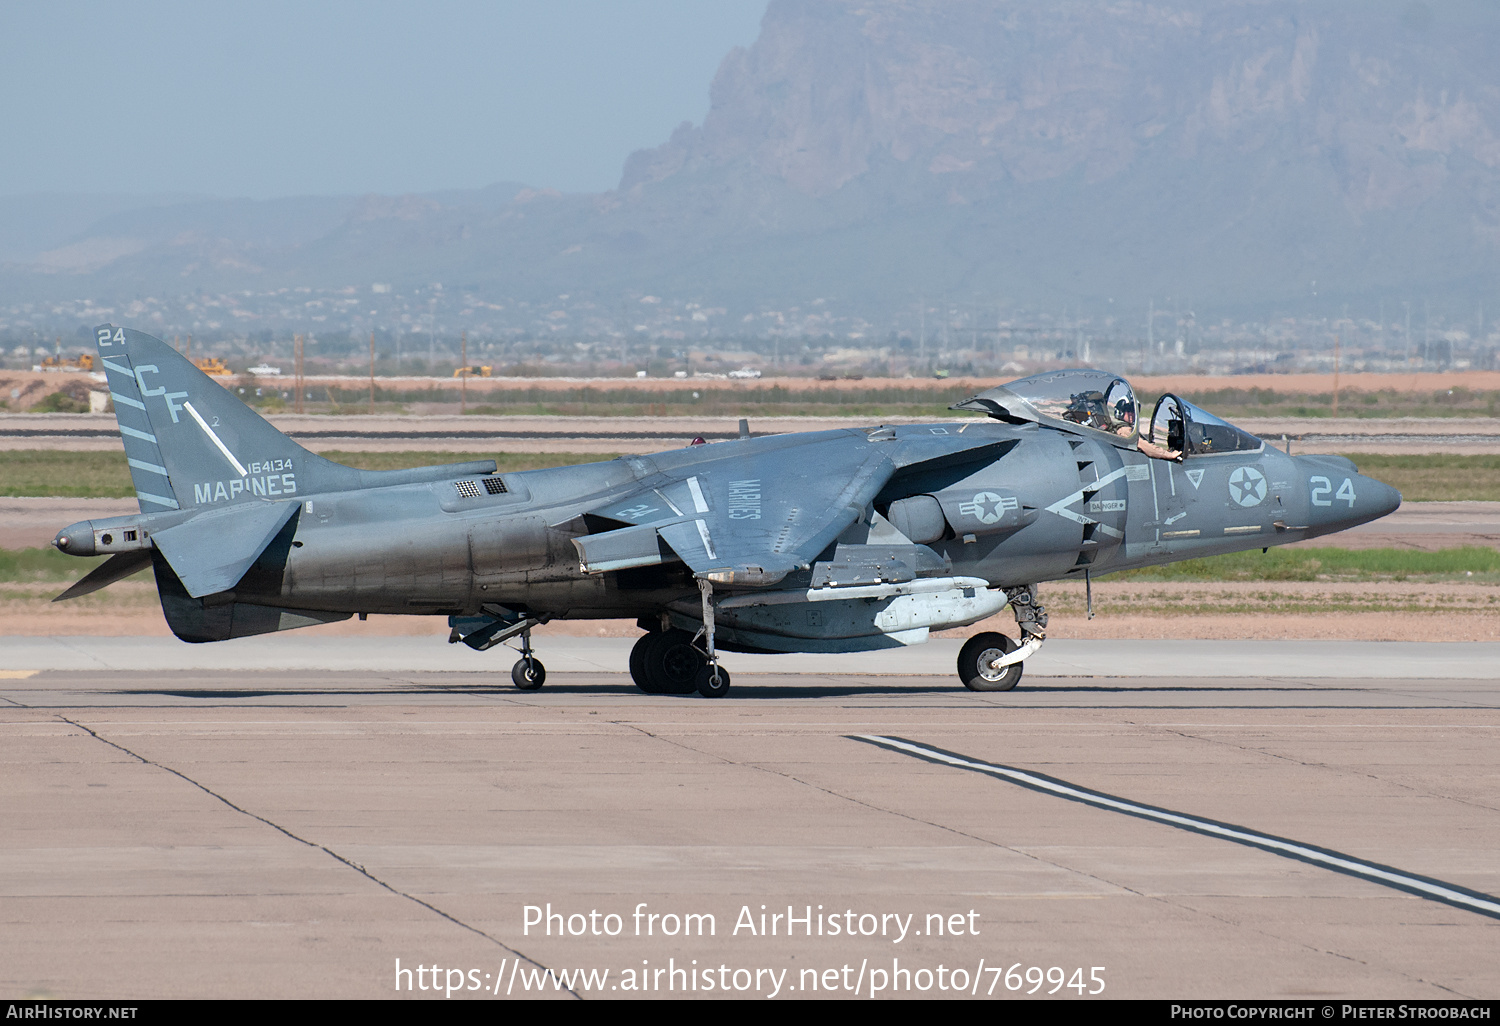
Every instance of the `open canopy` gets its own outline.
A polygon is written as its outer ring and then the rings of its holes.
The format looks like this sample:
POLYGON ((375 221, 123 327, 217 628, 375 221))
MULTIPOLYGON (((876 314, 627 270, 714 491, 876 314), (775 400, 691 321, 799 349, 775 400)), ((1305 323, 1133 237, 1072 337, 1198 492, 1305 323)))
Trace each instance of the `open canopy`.
POLYGON ((1128 380, 1109 372, 1089 369, 1073 369, 1047 372, 1010 382, 983 392, 950 408, 956 410, 976 410, 1002 420, 1041 422, 1053 421, 1100 432, 1133 444, 1138 435, 1136 398, 1128 380))
POLYGON ((1190 456, 1234 452, 1257 451, 1263 447, 1262 440, 1181 398, 1169 393, 1159 399, 1153 413, 1149 437, 1153 443, 1190 456))

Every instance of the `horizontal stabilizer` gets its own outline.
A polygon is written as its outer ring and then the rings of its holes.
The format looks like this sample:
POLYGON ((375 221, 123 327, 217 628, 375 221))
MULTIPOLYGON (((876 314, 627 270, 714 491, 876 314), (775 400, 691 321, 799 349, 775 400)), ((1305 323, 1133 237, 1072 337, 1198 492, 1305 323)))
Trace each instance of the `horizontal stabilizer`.
POLYGON ((232 589, 299 508, 296 502, 255 503, 211 509, 179 525, 159 531, 152 536, 153 543, 170 565, 190 597, 198 598, 232 589))
POLYGON ((143 549, 115 554, 96 567, 53 600, 59 602, 87 595, 134 574, 150 566, 152 562, 151 550, 143 549))

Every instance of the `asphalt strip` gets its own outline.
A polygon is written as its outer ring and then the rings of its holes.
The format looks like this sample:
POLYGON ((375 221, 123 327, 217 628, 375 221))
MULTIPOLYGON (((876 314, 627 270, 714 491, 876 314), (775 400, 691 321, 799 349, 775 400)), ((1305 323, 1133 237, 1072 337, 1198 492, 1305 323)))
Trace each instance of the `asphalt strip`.
POLYGON ((1056 778, 983 761, 897 737, 873 735, 845 735, 849 738, 941 765, 949 766, 989 775, 1035 791, 1256 848, 1500 920, 1500 898, 1445 882, 1420 876, 1337 852, 1237 826, 1147 805, 1088 789, 1056 778))

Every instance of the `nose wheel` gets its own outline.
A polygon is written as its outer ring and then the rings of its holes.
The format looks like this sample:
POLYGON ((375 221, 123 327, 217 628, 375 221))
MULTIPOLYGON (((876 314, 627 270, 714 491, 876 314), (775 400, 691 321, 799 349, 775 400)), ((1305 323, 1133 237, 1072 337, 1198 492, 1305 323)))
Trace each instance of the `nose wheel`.
POLYGON ((1006 588, 1007 599, 1016 619, 1022 640, 1020 644, 1003 634, 992 632, 981 633, 969 639, 961 649, 957 663, 958 674, 966 689, 978 692, 998 692, 1013 690, 1019 682, 1023 672, 1023 661, 1038 650, 1044 642, 1048 616, 1039 600, 1035 584, 1006 588))
POLYGON ((967 689, 978 692, 1010 691, 1018 684, 1023 672, 1021 662, 996 668, 994 664, 1018 648, 1016 642, 1004 634, 985 632, 970 638, 961 649, 958 659, 958 675, 967 689))

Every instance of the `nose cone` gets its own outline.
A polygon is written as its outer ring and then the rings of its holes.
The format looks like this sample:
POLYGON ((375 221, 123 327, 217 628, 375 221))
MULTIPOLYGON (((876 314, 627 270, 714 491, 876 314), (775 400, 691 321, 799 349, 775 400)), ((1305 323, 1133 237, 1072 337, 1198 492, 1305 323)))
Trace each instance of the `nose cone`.
POLYGON ((1296 458, 1308 483, 1309 517, 1309 536, 1324 535, 1354 527, 1380 518, 1396 510, 1403 502, 1400 493, 1389 485, 1358 473, 1351 462, 1340 458, 1311 456, 1296 458))
POLYGON ((1402 497, 1398 490, 1382 482, 1360 475, 1356 486, 1363 490, 1358 496, 1354 505, 1355 523, 1363 523, 1380 518, 1395 511, 1402 504, 1402 497))

